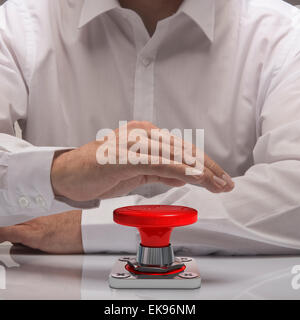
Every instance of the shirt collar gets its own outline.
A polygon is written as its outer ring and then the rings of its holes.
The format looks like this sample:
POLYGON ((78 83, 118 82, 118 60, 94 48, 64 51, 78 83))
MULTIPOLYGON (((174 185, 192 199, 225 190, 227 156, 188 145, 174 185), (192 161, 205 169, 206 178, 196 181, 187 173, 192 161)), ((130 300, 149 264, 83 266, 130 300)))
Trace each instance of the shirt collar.
POLYGON ((215 21, 215 15, 216 11, 215 6, 215 0, 185 0, 180 7, 179 11, 183 12, 191 18, 203 31, 212 43, 214 41, 215 21))
MULTIPOLYGON (((215 19, 215 0, 184 0, 178 12, 183 12, 195 21, 198 25, 204 32, 212 43, 214 39, 215 19)), ((119 0, 84 0, 80 18, 79 27, 80 28, 82 27, 99 15, 115 8, 120 7, 119 0)))
POLYGON ((84 2, 81 13, 78 27, 80 28, 82 27, 91 21, 96 17, 104 13, 117 7, 121 7, 118 0, 84 0, 84 2))

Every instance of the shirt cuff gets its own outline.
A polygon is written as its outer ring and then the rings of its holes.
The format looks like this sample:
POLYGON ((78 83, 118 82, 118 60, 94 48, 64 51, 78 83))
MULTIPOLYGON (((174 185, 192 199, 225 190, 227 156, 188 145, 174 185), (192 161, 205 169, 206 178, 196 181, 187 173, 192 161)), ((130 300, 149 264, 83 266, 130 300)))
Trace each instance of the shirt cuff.
POLYGON ((113 212, 116 208, 133 205, 135 204, 135 195, 131 196, 123 197, 113 199, 101 200, 99 208, 88 210, 83 210, 82 217, 82 236, 83 248, 85 253, 94 253, 98 252, 107 253, 135 253, 137 248, 137 244, 139 241, 139 235, 136 228, 123 226, 117 224, 113 222, 113 212))
POLYGON ((98 200, 86 202, 81 202, 69 201, 63 198, 55 198, 52 187, 50 176, 54 153, 59 150, 70 150, 72 149, 45 147, 33 147, 21 152, 9 154, 8 159, 8 181, 6 203, 7 213, 14 215, 16 214, 28 216, 39 216, 53 214, 78 208, 88 208, 100 206, 98 200))

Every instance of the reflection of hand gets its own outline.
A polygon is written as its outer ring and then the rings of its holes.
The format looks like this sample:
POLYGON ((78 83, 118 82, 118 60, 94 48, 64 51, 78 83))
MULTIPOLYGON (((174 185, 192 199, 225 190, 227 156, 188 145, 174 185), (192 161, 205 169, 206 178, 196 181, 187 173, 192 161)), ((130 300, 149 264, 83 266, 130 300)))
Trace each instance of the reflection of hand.
MULTIPOLYGON (((108 163, 104 164, 98 164, 102 161, 96 156, 99 148, 108 141, 94 141, 78 149, 66 152, 59 152, 55 155, 51 172, 51 179, 54 192, 57 196, 63 196, 76 201, 83 201, 108 198, 125 195, 139 186, 144 184, 158 182, 173 186, 181 186, 187 183, 197 184, 204 187, 213 192, 222 192, 231 191, 234 185, 229 176, 215 162, 205 155, 204 171, 203 175, 186 175, 186 169, 192 169, 193 165, 174 161, 174 140, 170 140, 169 144, 171 152, 170 159, 165 158, 162 150, 164 143, 158 143, 158 153, 155 164, 151 163, 151 154, 145 154, 140 150, 132 151, 131 147, 133 143, 128 143, 126 152, 129 157, 134 158, 147 158, 149 164, 133 164, 129 162, 125 164, 112 164, 108 163), (165 164, 164 160, 171 160, 170 164, 165 164)), ((157 145, 157 141, 152 140, 151 133, 151 129, 158 129, 153 124, 146 122, 138 122, 134 121, 127 124, 127 131, 128 135, 134 130, 142 129, 147 135, 142 139, 148 147, 153 144, 157 145)), ((114 131, 116 138, 116 159, 119 160, 121 156, 118 151, 122 149, 122 142, 120 138, 120 129, 114 131)))
POLYGON ((45 252, 50 253, 64 254, 65 253, 82 253, 83 251, 81 232, 81 211, 71 211, 63 213, 35 219, 18 225, 0 228, 0 242, 8 241, 21 244, 31 248, 38 249, 45 252))

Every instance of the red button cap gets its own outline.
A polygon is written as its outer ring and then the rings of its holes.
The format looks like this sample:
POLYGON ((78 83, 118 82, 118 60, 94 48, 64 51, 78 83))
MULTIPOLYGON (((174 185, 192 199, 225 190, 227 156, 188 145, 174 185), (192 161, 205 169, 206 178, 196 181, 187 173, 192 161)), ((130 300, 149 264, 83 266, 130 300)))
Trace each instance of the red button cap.
POLYGON ((139 229, 141 237, 141 245, 148 247, 164 247, 169 245, 170 236, 173 228, 192 224, 197 221, 197 211, 191 208, 182 206, 156 205, 147 205, 143 206, 133 206, 125 207, 114 210, 114 221, 119 224, 127 226, 136 227, 139 229))

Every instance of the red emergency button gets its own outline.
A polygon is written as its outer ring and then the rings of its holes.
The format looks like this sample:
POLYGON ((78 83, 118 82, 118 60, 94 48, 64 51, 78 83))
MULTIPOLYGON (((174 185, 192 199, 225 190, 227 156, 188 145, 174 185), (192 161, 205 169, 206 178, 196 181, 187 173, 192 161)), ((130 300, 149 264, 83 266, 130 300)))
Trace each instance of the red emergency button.
POLYGON ((138 228, 141 236, 141 245, 147 247, 164 247, 169 246, 171 233, 174 227, 184 226, 192 224, 197 221, 197 211, 191 208, 182 206, 158 205, 146 205, 144 206, 130 206, 121 208, 114 210, 114 221, 119 224, 138 228))

